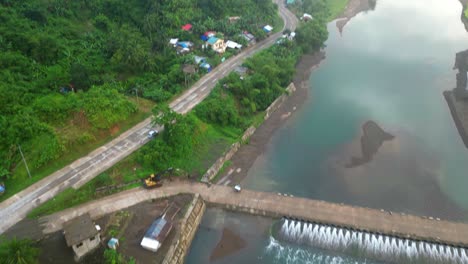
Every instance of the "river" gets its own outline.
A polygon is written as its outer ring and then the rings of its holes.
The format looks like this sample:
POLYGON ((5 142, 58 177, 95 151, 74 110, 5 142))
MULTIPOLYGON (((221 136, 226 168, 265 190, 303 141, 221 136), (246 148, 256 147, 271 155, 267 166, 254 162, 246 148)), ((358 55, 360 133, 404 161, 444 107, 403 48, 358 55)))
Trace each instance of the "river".
MULTIPOLYGON (((466 221, 468 209, 468 153, 459 136, 442 93, 455 87, 454 54, 468 48, 468 35, 460 20, 462 5, 456 0, 379 0, 375 10, 359 14, 351 20, 340 35, 334 23, 328 25, 329 37, 325 51, 327 57, 311 75, 310 97, 273 136, 264 154, 258 157, 242 184, 249 189, 287 193, 311 198, 455 220, 466 221), (394 137, 383 142, 368 162, 352 166, 352 161, 362 157, 362 125, 371 120, 394 137)), ((329 263, 333 257, 336 263, 370 263, 369 260, 352 258, 339 252, 330 252, 288 244, 282 241, 271 241, 267 228, 253 229, 246 227, 259 219, 255 217, 219 212, 211 210, 205 217, 186 263, 207 263, 212 250, 220 237, 220 226, 231 227, 235 230, 251 230, 246 237, 247 246, 237 253, 212 263, 308 263, 329 263)), ((261 222, 267 223, 272 220, 262 218, 261 222)), ((371 145, 377 140, 370 138, 371 145)))

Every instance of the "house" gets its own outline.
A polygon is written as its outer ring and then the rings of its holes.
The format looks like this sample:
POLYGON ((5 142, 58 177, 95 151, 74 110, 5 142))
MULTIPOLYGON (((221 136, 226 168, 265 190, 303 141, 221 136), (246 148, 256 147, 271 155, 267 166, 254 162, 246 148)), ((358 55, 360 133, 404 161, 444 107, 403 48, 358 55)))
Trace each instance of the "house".
POLYGON ((226 45, 227 48, 236 49, 241 49, 242 47, 242 45, 236 42, 229 40, 228 40, 225 45, 226 45))
POLYGON ((75 254, 75 259, 78 260, 95 249, 100 245, 100 227, 94 224, 89 214, 84 214, 64 223, 64 234, 67 246, 72 247, 75 254))
POLYGON ((213 50, 218 53, 224 53, 226 48, 225 44, 223 39, 219 39, 215 37, 210 37, 207 41, 207 45, 212 47, 213 50))
POLYGON ((249 46, 250 45, 255 44, 256 40, 254 36, 255 35, 253 35, 247 31, 244 31, 241 35, 243 38, 247 40, 249 46))
POLYGON ((182 26, 182 30, 186 31, 190 31, 192 29, 192 25, 190 24, 186 24, 182 26))
POLYGON ((265 25, 263 28, 263 31, 268 34, 272 32, 273 28, 273 27, 269 25, 265 25))
POLYGON ((295 3, 295 0, 286 0, 286 5, 290 5, 295 3))
POLYGON ((302 17, 301 16, 301 20, 306 21, 312 20, 313 19, 312 15, 308 14, 309 13, 304 13, 302 17))

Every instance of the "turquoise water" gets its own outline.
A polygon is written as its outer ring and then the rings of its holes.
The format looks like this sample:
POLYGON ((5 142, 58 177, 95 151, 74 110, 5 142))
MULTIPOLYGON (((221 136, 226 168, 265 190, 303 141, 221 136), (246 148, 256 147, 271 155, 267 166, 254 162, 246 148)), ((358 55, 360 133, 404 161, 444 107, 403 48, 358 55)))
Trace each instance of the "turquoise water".
MULTIPOLYGON (((468 197, 468 150, 464 147, 453 122, 442 92, 455 87, 455 72, 453 68, 456 53, 468 48, 468 35, 460 20, 462 5, 456 0, 378 0, 376 10, 357 15, 350 21, 341 36, 333 22, 328 27, 330 34, 326 49, 327 58, 311 75, 311 86, 308 100, 273 136, 265 153, 257 159, 243 183, 246 188, 286 193, 312 198, 450 219, 467 221, 468 197), (385 142, 371 162, 354 168, 345 168, 352 157, 361 155, 360 143, 361 127, 367 120, 373 120, 387 132, 395 136, 394 140, 385 142)), ((250 232, 246 239, 248 246, 237 253, 213 263, 331 263, 325 257, 345 258, 335 263, 367 263, 363 260, 347 259, 338 252, 326 252, 311 248, 304 248, 278 241, 283 250, 276 254, 266 250, 272 248, 269 233, 260 229, 250 232), (301 254, 301 259, 290 260, 294 254, 301 254), (257 238, 249 239, 254 233, 257 238)), ((224 217, 239 222, 239 231, 250 225, 244 216, 229 215, 219 216, 207 215, 192 247, 188 263, 210 263, 207 257, 220 237, 220 233, 210 233, 212 218, 224 217)))

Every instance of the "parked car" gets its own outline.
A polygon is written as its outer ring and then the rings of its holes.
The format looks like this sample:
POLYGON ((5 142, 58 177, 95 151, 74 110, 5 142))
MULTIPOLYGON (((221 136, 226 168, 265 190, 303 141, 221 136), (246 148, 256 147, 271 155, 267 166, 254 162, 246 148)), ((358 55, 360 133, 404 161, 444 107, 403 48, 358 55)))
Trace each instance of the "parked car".
POLYGON ((154 129, 155 130, 150 130, 148 133, 148 138, 152 138, 158 135, 159 133, 159 131, 154 129))
POLYGON ((235 193, 236 192, 240 192, 241 190, 241 189, 240 185, 235 185, 234 188, 235 193))

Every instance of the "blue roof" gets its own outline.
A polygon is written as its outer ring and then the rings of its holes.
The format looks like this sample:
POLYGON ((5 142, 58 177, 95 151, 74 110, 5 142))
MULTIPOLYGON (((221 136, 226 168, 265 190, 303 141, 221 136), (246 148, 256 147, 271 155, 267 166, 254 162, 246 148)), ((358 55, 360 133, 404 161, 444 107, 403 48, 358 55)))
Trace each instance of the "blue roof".
POLYGON ((214 37, 210 37, 212 38, 209 38, 207 42, 210 44, 215 44, 218 39, 219 38, 214 37))
POLYGON ((295 0, 287 0, 286 3, 287 4, 291 4, 295 3, 295 0))
POLYGON ((203 35, 202 34, 200 38, 204 41, 207 41, 209 38, 207 36, 203 35))
POLYGON ((147 231, 144 237, 151 238, 155 238, 160 234, 162 230, 168 222, 163 218, 157 218, 159 219, 155 220, 147 231))
POLYGON ((111 238, 108 242, 108 246, 113 246, 117 244, 118 244, 118 240, 115 238, 111 238))
POLYGON ((1 193, 5 191, 5 187, 0 185, 0 193, 1 193))

